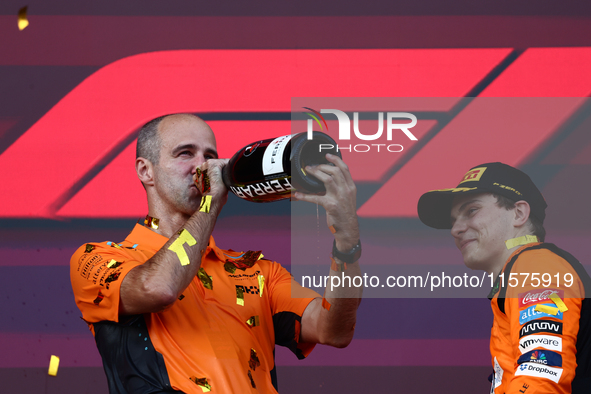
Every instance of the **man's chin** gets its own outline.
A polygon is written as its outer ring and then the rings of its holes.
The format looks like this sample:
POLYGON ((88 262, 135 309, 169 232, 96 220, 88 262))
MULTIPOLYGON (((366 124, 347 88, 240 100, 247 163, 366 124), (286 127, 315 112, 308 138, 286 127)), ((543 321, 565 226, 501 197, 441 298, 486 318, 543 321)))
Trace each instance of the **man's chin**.
POLYGON ((472 270, 486 270, 485 264, 478 260, 467 256, 467 257, 464 258, 464 263, 466 267, 472 270))

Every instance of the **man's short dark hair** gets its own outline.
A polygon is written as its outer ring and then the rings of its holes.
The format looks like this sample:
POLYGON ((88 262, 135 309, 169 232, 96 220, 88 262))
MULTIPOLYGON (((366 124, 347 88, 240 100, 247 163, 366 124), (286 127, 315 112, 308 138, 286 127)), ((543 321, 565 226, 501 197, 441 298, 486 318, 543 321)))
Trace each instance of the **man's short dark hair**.
POLYGON ((163 119, 170 115, 163 115, 148 122, 140 129, 136 149, 136 158, 142 157, 148 160, 154 165, 158 164, 160 156, 161 141, 158 132, 158 126, 163 119))
MULTIPOLYGON (((531 228, 533 235, 536 235, 541 242, 545 242, 546 231, 541 221, 535 216, 530 214, 529 218, 531 223, 531 228)), ((492 193, 497 201, 497 206, 504 208, 508 210, 515 208, 515 201, 512 200, 504 196, 494 193, 492 193)))

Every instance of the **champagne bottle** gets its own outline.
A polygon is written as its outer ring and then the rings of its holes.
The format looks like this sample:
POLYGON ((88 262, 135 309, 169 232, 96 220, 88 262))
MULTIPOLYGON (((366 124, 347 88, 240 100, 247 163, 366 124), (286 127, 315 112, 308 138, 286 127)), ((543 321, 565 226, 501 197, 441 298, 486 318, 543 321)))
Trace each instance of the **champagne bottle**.
POLYGON ((237 152, 223 169, 223 180, 228 189, 240 198, 254 202, 271 202, 290 198, 291 191, 295 190, 307 193, 321 193, 325 191, 324 184, 316 178, 306 173, 304 168, 308 165, 329 164, 324 155, 328 153, 342 157, 338 151, 336 142, 329 136, 321 132, 313 132, 313 137, 309 140, 306 133, 282 136, 277 138, 257 141, 246 146, 237 152))

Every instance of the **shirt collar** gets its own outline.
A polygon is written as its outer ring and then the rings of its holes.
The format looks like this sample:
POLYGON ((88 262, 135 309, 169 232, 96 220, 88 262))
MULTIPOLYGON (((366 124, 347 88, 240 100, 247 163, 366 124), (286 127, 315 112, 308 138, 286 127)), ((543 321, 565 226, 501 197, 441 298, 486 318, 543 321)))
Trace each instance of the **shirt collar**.
MULTIPOLYGON (((159 234, 152 230, 138 223, 137 222, 131 233, 126 237, 126 241, 132 244, 137 244, 148 247, 156 251, 162 248, 169 238, 159 234)), ((206 254, 212 251, 217 255, 220 260, 225 261, 223 251, 216 246, 213 236, 210 236, 206 254)))

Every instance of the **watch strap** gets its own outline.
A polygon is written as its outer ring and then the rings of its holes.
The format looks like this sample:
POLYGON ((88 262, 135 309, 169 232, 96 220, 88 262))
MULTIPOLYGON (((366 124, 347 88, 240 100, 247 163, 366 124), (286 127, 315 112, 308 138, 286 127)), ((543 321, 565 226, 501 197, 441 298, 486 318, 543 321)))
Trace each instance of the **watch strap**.
POLYGON ((342 252, 337 249, 336 244, 336 240, 334 240, 333 243, 332 256, 340 261, 344 263, 351 264, 355 262, 360 259, 362 249, 360 240, 358 240, 351 250, 347 252, 342 252))

